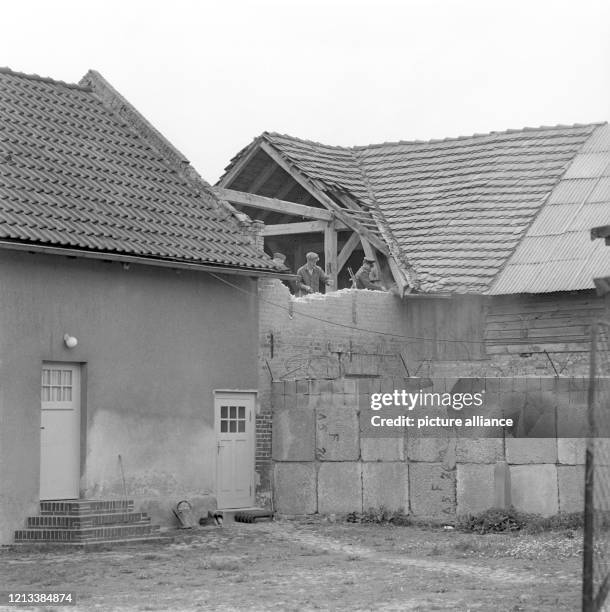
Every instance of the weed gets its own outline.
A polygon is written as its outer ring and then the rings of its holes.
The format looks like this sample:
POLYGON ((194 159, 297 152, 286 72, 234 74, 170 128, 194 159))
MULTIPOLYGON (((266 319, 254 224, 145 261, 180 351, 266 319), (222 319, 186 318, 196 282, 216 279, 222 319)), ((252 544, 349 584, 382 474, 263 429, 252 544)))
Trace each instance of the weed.
POLYGON ((361 513, 353 512, 347 515, 347 522, 358 523, 387 524, 391 524, 399 526, 408 526, 412 524, 412 519, 404 511, 400 510, 395 511, 389 510, 383 506, 376 508, 371 507, 366 511, 361 513))
POLYGON ((525 533, 538 533, 546 531, 580 529, 583 525, 583 513, 564 513, 549 517, 543 517, 539 515, 520 512, 511 507, 507 509, 494 508, 476 515, 469 515, 458 517, 456 524, 457 529, 467 532, 473 532, 481 534, 523 531, 525 533))

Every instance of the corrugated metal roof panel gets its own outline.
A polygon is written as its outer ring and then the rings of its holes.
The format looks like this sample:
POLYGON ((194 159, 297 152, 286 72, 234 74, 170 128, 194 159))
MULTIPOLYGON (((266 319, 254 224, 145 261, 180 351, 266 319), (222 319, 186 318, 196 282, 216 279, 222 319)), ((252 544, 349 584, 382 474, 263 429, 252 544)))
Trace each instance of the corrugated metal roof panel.
MULTIPOLYGON (((603 196, 608 187, 603 177, 607 154, 576 155, 574 162, 575 170, 569 169, 565 176, 588 173, 595 167, 595 177, 584 179, 564 178, 555 188, 547 203, 492 286, 491 293, 533 293, 584 289, 593 287, 592 279, 604 273, 610 265, 610 252, 601 241, 590 241, 590 228, 608 223, 610 216, 610 201, 603 196), (519 271, 529 264, 539 272, 535 275, 528 274, 519 281, 519 271)), ((610 132, 603 125, 595 132, 596 148, 610 150, 610 132)))
POLYGON ((527 232, 527 236, 544 236, 554 234, 560 234, 568 229, 570 223, 579 210, 579 204, 559 204, 552 206, 545 206, 540 212, 527 232))
POLYGON ((587 199, 588 202, 603 202, 610 205, 610 177, 601 177, 598 181, 587 199))
POLYGON ((564 176, 565 179, 588 178, 595 178, 601 176, 610 165, 610 151, 598 152, 584 153, 578 154, 564 176))
POLYGON ((596 151, 610 151, 610 124, 606 124, 597 128, 594 134, 587 141, 583 146, 581 150, 582 153, 586 153, 596 151))
POLYGON ((548 205, 559 204, 576 204, 584 202, 596 185, 598 179, 592 178, 587 179, 578 179, 562 180, 559 184, 555 186, 548 200, 548 205))

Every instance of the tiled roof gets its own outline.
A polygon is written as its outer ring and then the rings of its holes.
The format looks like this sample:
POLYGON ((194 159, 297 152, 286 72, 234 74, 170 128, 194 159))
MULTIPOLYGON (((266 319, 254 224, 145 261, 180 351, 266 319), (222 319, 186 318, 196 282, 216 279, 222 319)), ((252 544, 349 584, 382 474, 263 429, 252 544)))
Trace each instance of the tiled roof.
POLYGON ((491 288, 491 294, 524 293, 536 293, 593 288, 593 278, 610 275, 610 253, 603 241, 591 241, 591 228, 610 222, 610 126, 606 125, 598 128, 574 158, 568 169, 554 189, 506 265, 491 288))
POLYGON ((49 246, 71 248, 174 261, 262 271, 277 270, 276 264, 254 246, 227 209, 220 204, 206 183, 198 190, 148 141, 129 126, 89 88, 0 69, 0 240, 49 246))
MULTIPOLYGON (((582 278, 576 283, 567 272, 557 273, 554 283, 541 280, 568 258, 564 254, 579 245, 572 230, 554 250, 557 256, 552 256, 547 244, 528 265, 546 262, 535 283, 516 282, 520 272, 515 271, 511 279, 500 274, 513 254, 551 193, 575 206, 583 204, 586 190, 582 181, 599 181, 591 208, 570 209, 576 216, 572 223, 584 229, 607 222, 610 215, 609 189, 602 177, 609 160, 604 137, 608 129, 606 124, 583 125, 531 128, 426 142, 399 142, 348 148, 332 147, 275 134, 265 134, 266 139, 302 171, 329 190, 340 186, 350 191, 366 205, 376 206, 399 249, 399 259, 416 270, 420 291, 448 291, 470 293, 507 292, 542 292, 594 286, 586 268, 579 269, 582 278), (570 169, 565 180, 561 180, 569 165, 570 169)), ((585 260, 608 269, 610 256, 599 255, 599 261, 591 254, 600 247, 582 244, 584 251, 573 259, 585 264, 585 260)), ((545 209, 545 216, 554 217, 563 213, 563 208, 545 209)))

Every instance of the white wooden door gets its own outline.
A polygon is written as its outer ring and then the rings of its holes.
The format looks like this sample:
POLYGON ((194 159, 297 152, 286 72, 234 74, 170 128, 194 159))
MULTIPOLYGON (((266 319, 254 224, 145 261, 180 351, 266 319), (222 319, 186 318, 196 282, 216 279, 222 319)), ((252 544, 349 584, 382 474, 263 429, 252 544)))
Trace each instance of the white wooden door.
POLYGON ((215 397, 215 416, 217 471, 217 502, 219 508, 240 508, 251 507, 254 502, 254 455, 255 421, 254 413, 255 395, 251 393, 227 392, 216 392, 215 397))
POLYGON ((75 499, 79 497, 80 466, 80 366, 74 364, 56 363, 44 363, 42 368, 41 409, 40 500, 63 499, 75 499))

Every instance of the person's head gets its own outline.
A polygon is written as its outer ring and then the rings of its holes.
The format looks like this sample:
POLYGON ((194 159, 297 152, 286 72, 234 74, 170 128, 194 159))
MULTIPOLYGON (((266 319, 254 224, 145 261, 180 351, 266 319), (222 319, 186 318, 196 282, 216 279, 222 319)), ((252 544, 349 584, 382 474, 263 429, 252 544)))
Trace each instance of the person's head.
POLYGON ((312 267, 316 265, 319 259, 318 255, 314 252, 308 252, 306 255, 306 262, 308 266, 312 267))
POLYGON ((375 261, 375 260, 371 258, 365 257, 363 261, 363 265, 366 269, 371 270, 375 261))

